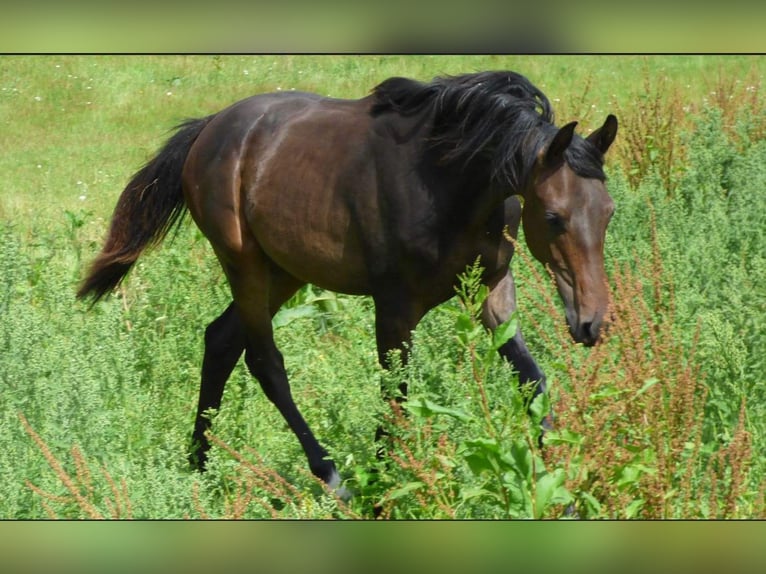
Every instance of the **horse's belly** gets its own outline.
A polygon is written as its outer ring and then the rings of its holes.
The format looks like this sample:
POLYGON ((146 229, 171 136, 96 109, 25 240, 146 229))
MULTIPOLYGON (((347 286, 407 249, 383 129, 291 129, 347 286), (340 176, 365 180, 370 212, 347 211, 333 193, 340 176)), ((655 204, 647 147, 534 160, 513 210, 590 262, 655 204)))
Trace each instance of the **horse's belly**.
POLYGON ((362 252, 361 243, 350 222, 349 214, 341 209, 331 209, 331 201, 318 205, 295 205, 281 193, 282 201, 277 205, 270 205, 268 201, 255 201, 248 216, 248 224, 258 243, 272 261, 291 275, 303 281, 334 291, 352 294, 366 294, 370 292, 367 268, 362 252))
POLYGON ((324 237, 307 234, 303 240, 293 242, 281 241, 277 244, 273 244, 267 240, 261 243, 264 250, 275 263, 291 275, 305 282, 313 284, 325 289, 348 294, 370 294, 370 287, 367 272, 364 263, 356 254, 345 249, 343 245, 329 244, 324 237))

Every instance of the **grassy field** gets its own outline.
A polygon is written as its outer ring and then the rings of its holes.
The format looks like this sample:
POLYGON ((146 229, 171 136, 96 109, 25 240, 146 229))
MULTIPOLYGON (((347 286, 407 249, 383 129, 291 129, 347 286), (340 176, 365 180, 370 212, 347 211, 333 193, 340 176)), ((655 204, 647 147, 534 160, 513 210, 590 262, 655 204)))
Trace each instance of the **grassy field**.
POLYGON ((588 518, 766 518, 766 383, 766 108, 763 95, 766 58, 741 56, 459 56, 7 56, 0 59, 0 174, 0 426, 5 442, 0 454, 0 518, 271 518, 370 517, 373 503, 395 518, 559 518, 567 507, 588 518), (559 425, 542 454, 529 447, 537 438, 510 369, 494 355, 491 338, 471 322, 481 294, 465 279, 463 296, 431 312, 416 330, 411 365, 387 375, 377 366, 371 301, 305 288, 277 319, 276 334, 299 407, 357 495, 346 505, 324 492, 308 473, 299 445, 242 364, 235 370, 214 423, 215 443, 206 475, 189 472, 186 459, 196 400, 204 328, 229 302, 226 283, 204 237, 188 223, 175 238, 141 260, 117 295, 91 309, 73 299, 77 283, 101 244, 114 205, 129 176, 145 162, 180 120, 212 113, 243 97, 263 91, 299 89, 339 97, 360 97, 389 75, 423 78, 486 69, 513 69, 526 75, 551 98, 559 124, 578 118, 582 134, 600 125, 607 113, 616 113, 622 127, 607 159, 608 187, 618 206, 606 242, 617 320, 606 342, 591 351, 574 345, 562 331, 563 313, 548 279, 523 248, 512 264, 519 284, 520 320, 530 347, 549 378, 559 425), (391 462, 372 483, 368 472, 375 462, 374 432, 379 420, 390 420, 398 438, 391 462), (378 396, 380 379, 411 381, 410 417, 392 411, 378 396))

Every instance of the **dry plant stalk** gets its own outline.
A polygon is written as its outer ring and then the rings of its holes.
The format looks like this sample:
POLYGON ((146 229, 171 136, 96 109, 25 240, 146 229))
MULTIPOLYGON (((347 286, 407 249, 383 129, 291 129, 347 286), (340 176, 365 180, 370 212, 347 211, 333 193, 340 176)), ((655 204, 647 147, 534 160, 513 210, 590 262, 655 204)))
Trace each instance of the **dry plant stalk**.
POLYGON ((112 497, 104 497, 104 503, 110 512, 106 516, 93 502, 96 497, 96 492, 88 463, 78 446, 74 445, 70 451, 75 468, 74 477, 64 469, 64 465, 54 456, 47 444, 32 427, 24 415, 19 411, 18 416, 24 429, 38 447, 51 468, 69 493, 68 495, 58 495, 44 490, 27 480, 26 485, 41 498, 41 502, 49 518, 60 518, 51 503, 62 505, 76 505, 87 519, 116 519, 132 517, 132 510, 125 481, 121 479, 119 487, 104 465, 99 468, 111 491, 112 497))
POLYGON ((685 101, 679 86, 670 81, 667 76, 653 73, 647 61, 642 72, 642 89, 629 100, 629 106, 622 106, 615 101, 615 110, 620 122, 620 136, 615 145, 615 156, 634 190, 648 174, 655 170, 668 194, 672 196, 677 186, 680 174, 685 168, 686 149, 681 134, 694 129, 693 119, 706 107, 721 110, 723 131, 740 149, 749 141, 758 141, 766 138, 766 112, 763 99, 761 73, 754 63, 745 77, 736 76, 721 70, 715 77, 705 76, 699 80, 706 85, 706 96, 700 101, 685 101))
MULTIPOLYGON (((209 520, 210 516, 205 509, 200 499, 199 490, 199 482, 194 482, 192 486, 192 497, 193 505, 195 510, 198 514, 201 519, 205 520, 209 520)), ((191 519, 187 514, 186 519, 191 519)))
POLYGON ((647 63, 642 73, 643 89, 630 102, 630 108, 626 109, 615 102, 616 111, 621 123, 620 137, 616 143, 616 155, 631 186, 636 189, 641 181, 652 169, 656 169, 667 192, 672 194, 677 184, 676 172, 683 163, 685 151, 678 135, 688 125, 687 114, 677 87, 670 88, 667 76, 654 76, 647 63))
MULTIPOLYGON (((297 506, 310 495, 301 491, 283 477, 275 470, 266 465, 261 456, 253 449, 247 449, 247 454, 255 459, 255 463, 209 431, 207 435, 211 443, 219 447, 228 453, 238 462, 237 475, 233 478, 236 488, 233 499, 226 502, 225 517, 231 519, 243 519, 252 504, 258 505, 269 513, 270 517, 276 519, 281 517, 279 512, 264 496, 282 501, 286 506, 290 504, 297 506)), ((326 493, 334 497, 339 512, 350 519, 358 517, 339 496, 318 478, 304 471, 315 483, 321 486, 326 493)), ((332 518, 329 514, 326 518, 332 518)))
POLYGON ((710 103, 722 111, 723 129, 732 139, 736 144, 742 144, 741 138, 743 134, 737 133, 738 122, 746 118, 744 126, 746 136, 753 141, 758 141, 766 138, 766 117, 761 89, 762 85, 761 75, 757 66, 753 64, 745 77, 734 76, 720 69, 714 80, 707 80, 707 92, 710 97, 710 103))
MULTIPOLYGON (((406 474, 412 476, 415 481, 422 483, 424 487, 413 490, 412 494, 421 508, 425 510, 433 508, 434 502, 441 514, 440 518, 455 519, 455 508, 457 501, 451 487, 454 483, 452 469, 445 461, 455 459, 455 446, 443 432, 434 440, 432 424, 428 421, 421 427, 416 427, 405 414, 401 405, 395 400, 388 401, 392 413, 386 416, 388 424, 397 428, 396 436, 392 436, 393 442, 387 453, 388 460, 399 467, 406 474), (425 456, 417 453, 419 445, 434 449, 425 456)), ((398 500, 387 498, 397 489, 393 486, 383 497, 379 519, 389 519, 398 500)))
POLYGON ((578 97, 569 97, 562 101, 556 103, 557 111, 556 116, 561 119, 562 124, 575 118, 581 126, 587 123, 590 115, 593 110, 593 106, 589 102, 593 81, 593 73, 591 72, 582 80, 582 88, 578 97))
MULTIPOLYGON (((553 334, 538 331, 552 354, 562 358, 570 384, 558 386, 556 428, 568 430, 584 438, 582 444, 549 444, 544 454, 547 464, 567 469, 569 492, 588 492, 602 504, 601 515, 619 519, 632 502, 643 501, 638 518, 702 517, 702 502, 708 503, 710 517, 726 518, 738 516, 737 500, 747 488, 749 462, 752 458, 751 438, 744 426, 744 401, 741 408, 740 422, 729 444, 720 446, 704 473, 704 458, 701 453, 702 426, 707 389, 695 355, 700 326, 688 347, 678 338, 675 317, 674 291, 663 268, 655 233, 652 261, 614 264, 611 321, 603 340, 578 362, 567 336, 555 328, 553 334), (622 473, 629 467, 639 472, 630 479, 622 473)), ((547 292, 552 291, 523 250, 517 251, 535 279, 519 300, 533 303, 541 316, 560 313, 547 292)))

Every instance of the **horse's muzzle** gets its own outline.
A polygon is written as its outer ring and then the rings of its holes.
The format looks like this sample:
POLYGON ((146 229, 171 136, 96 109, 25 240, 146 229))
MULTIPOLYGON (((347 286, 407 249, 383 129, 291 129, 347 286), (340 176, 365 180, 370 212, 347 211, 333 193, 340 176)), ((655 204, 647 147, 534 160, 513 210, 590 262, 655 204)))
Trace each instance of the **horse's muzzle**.
POLYGON ((596 317, 590 320, 579 321, 574 324, 569 323, 570 333, 574 341, 589 347, 593 346, 600 341, 602 333, 603 322, 600 317, 596 317))

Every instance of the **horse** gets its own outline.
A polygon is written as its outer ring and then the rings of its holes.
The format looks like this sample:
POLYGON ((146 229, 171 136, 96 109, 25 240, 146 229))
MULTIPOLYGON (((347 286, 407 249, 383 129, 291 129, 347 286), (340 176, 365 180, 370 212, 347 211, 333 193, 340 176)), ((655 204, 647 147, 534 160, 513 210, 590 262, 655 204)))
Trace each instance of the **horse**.
MULTIPOLYGON (((604 265, 605 232, 615 206, 605 186, 604 156, 617 134, 617 118, 609 113, 602 126, 586 137, 575 134, 576 120, 557 129, 549 99, 523 75, 508 70, 435 77, 427 82, 401 77, 388 78, 359 99, 339 99, 298 91, 256 94, 209 116, 181 122, 156 155, 134 174, 118 199, 104 244, 76 294, 95 303, 119 285, 144 250, 160 243, 188 213, 210 243, 231 289, 231 303, 205 330, 200 389, 189 459, 194 468, 204 471, 209 449, 210 409, 219 409, 226 382, 243 353, 246 365, 300 442, 311 472, 334 490, 344 488, 335 464, 313 434, 292 398, 283 358, 273 339, 272 319, 282 305, 305 284, 348 294, 373 297, 377 351, 381 366, 388 369, 391 350, 406 364, 412 331, 427 311, 453 297, 458 275, 479 258, 487 294, 480 321, 491 331, 509 319, 517 307, 514 280, 509 266, 520 224, 532 256, 552 271, 573 341, 589 346, 598 343, 607 316, 608 288, 604 265)), ((535 396, 546 391, 545 376, 529 352, 520 328, 498 351, 517 372, 519 385, 530 385, 535 396)), ((400 383, 398 399, 406 399, 406 382, 400 383)), ((390 400, 393 391, 380 390, 390 400)))

